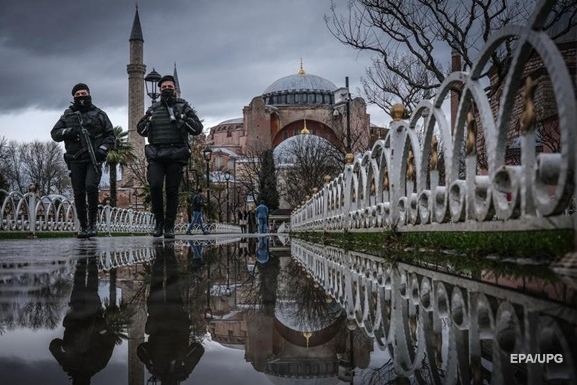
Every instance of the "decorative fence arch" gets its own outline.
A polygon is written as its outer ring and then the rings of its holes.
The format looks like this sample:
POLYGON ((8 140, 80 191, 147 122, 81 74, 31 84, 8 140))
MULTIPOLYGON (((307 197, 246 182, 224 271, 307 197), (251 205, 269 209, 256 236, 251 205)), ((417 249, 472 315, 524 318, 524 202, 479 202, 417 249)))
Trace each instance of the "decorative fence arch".
MULTIPOLYGON (((69 232, 76 231, 79 227, 75 207, 73 201, 64 196, 44 196, 40 197, 32 190, 25 194, 18 192, 9 192, 0 189, 0 193, 5 197, 0 206, 0 231, 24 232, 33 234, 37 232, 69 232)), ((150 233, 154 227, 154 215, 149 212, 139 211, 100 205, 99 209, 97 226, 99 231, 105 233, 121 232, 128 233, 150 233)), ((210 233, 241 233, 240 226, 218 223, 209 223, 209 229, 210 233)), ((175 226, 175 232, 184 233, 189 223, 180 223, 175 226)), ((200 229, 194 228, 192 232, 201 234, 200 229)))

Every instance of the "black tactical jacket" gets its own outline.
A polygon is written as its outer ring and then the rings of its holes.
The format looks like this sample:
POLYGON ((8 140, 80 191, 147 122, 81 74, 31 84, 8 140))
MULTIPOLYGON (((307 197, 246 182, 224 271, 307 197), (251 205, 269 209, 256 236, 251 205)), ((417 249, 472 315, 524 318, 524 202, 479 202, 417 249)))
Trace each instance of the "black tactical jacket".
POLYGON ((141 136, 148 137, 148 143, 153 146, 170 147, 187 146, 188 134, 193 135, 198 135, 202 132, 203 126, 193 108, 183 99, 177 98, 175 103, 171 106, 172 110, 172 119, 166 104, 162 101, 154 103, 140 120, 137 125, 137 131, 141 136))
POLYGON ((88 132, 95 153, 98 153, 98 161, 105 159, 106 155, 115 145, 115 137, 113 127, 106 113, 92 104, 87 111, 83 112, 76 110, 74 106, 69 107, 60 118, 51 130, 51 136, 54 141, 59 142, 64 141, 66 152, 65 158, 69 161, 74 162, 86 162, 90 161, 90 155, 87 149, 83 145, 84 140, 81 140, 81 131, 80 118, 81 118, 83 126, 88 132))

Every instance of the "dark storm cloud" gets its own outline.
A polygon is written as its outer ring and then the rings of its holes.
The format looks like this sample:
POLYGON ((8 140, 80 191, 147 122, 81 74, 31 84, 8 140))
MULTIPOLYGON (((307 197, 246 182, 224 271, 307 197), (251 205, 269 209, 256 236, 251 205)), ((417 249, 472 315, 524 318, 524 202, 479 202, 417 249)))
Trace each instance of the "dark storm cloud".
MULTIPOLYGON (((354 63, 357 54, 331 37, 322 16, 329 11, 330 1, 296 0, 292 1, 270 0, 221 1, 211 0, 144 0, 138 2, 144 41, 144 60, 148 73, 153 67, 160 73, 172 73, 176 61, 183 96, 195 105, 200 115, 237 117, 242 115, 242 108, 278 78, 297 72, 301 56, 306 71, 326 78, 341 86, 345 75, 351 75, 352 89, 364 72, 365 63, 354 63), (223 111, 224 106, 235 106, 235 112, 223 111)), ((85 82, 90 86, 95 104, 104 108, 125 106, 127 102, 127 73, 129 38, 135 11, 135 2, 126 0, 105 0, 93 1, 59 0, 48 1, 22 0, 16 1, 0 0, 0 60, 2 67, 0 74, 0 113, 18 112, 26 109, 61 110, 71 101, 70 90, 76 82, 85 82)))

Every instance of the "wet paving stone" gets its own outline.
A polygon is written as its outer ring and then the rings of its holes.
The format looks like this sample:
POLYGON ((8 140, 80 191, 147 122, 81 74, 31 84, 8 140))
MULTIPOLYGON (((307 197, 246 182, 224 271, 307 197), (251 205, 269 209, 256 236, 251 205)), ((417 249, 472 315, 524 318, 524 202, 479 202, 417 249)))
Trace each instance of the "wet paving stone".
POLYGON ((577 296, 572 282, 550 272, 542 274, 521 266, 507 272, 458 270, 428 263, 391 262, 376 256, 274 236, 227 236, 179 237, 172 241, 147 237, 99 237, 95 239, 42 239, 0 241, 0 376, 2 384, 341 384, 451 384, 457 382, 480 384, 576 384, 577 296))

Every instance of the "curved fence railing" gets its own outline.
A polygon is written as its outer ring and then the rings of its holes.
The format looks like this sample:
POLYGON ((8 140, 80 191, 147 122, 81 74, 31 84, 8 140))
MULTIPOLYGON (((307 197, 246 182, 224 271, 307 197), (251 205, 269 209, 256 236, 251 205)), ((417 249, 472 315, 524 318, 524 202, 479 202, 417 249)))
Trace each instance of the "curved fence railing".
MULTIPOLYGON (((23 232, 33 233, 40 232, 67 232, 76 231, 79 226, 73 201, 64 196, 39 196, 34 192, 29 192, 25 194, 0 190, 0 195, 4 197, 1 205, 0 218, 0 231, 23 232)), ((150 233, 155 225, 153 213, 100 205, 99 209, 97 226, 99 231, 106 233, 150 233)), ((240 226, 220 223, 209 223, 208 230, 212 233, 241 233, 240 226)), ((188 223, 180 223, 175 226, 176 233, 185 233, 188 223)), ((192 233, 201 233, 200 229, 194 228, 192 233)))
POLYGON ((292 239, 291 253, 318 284, 343 307, 350 322, 374 340, 380 349, 387 352, 396 374, 406 378, 414 376, 419 384, 489 383, 494 384, 518 383, 520 375, 525 379, 520 382, 534 385, 554 383, 570 384, 577 382, 577 369, 574 364, 577 357, 576 341, 577 311, 574 306, 574 291, 556 282, 536 283, 523 294, 523 289, 528 282, 523 278, 502 277, 509 288, 495 287, 496 276, 483 276, 478 280, 448 272, 438 271, 402 263, 392 263, 380 258, 292 239), (557 361, 549 359, 548 363, 514 363, 510 355, 519 353, 555 357, 557 361), (553 293, 556 298, 546 298, 553 293))
MULTIPOLYGON (((394 226, 400 231, 420 229, 431 230, 504 230, 503 225, 519 229, 576 228, 576 216, 572 215, 575 203, 577 106, 573 78, 556 43, 541 28, 555 1, 541 1, 527 26, 508 26, 494 34, 488 41, 470 72, 451 73, 441 85, 434 99, 421 101, 408 121, 400 120, 404 110, 390 112, 394 120, 385 139, 377 141, 371 149, 356 159, 348 155, 344 172, 324 185, 292 213, 291 231, 361 229, 375 229, 394 226), (559 147, 558 151, 535 153, 540 134, 535 126, 535 110, 541 111, 551 105, 532 99, 535 83, 527 73, 527 62, 539 57, 548 76, 550 97, 556 104, 559 132, 559 147), (500 44, 507 38, 516 38, 516 46, 502 90, 499 107, 494 116, 481 74, 500 44), (520 160, 519 165, 509 165, 506 159, 508 139, 514 107, 519 104, 519 92, 524 92, 525 100, 519 120, 520 128, 517 140, 520 160), (461 89, 461 95, 454 132, 442 107, 448 95, 455 88, 461 89), (485 142, 486 170, 479 167, 481 154, 477 150, 477 143, 485 142), (417 127, 424 129, 419 135, 417 127)), ((556 111, 545 111, 553 116, 556 111)))

